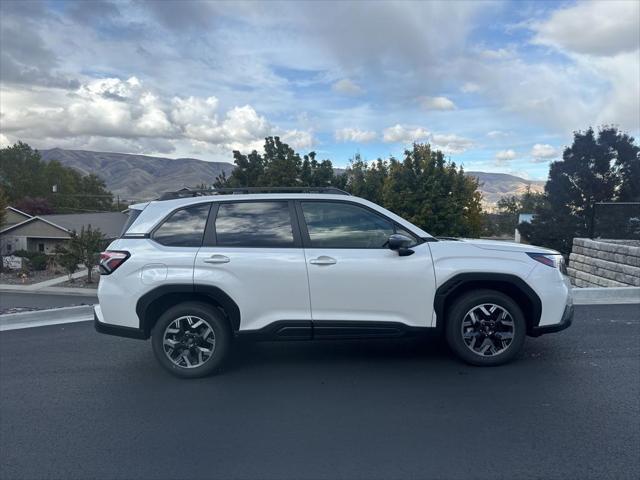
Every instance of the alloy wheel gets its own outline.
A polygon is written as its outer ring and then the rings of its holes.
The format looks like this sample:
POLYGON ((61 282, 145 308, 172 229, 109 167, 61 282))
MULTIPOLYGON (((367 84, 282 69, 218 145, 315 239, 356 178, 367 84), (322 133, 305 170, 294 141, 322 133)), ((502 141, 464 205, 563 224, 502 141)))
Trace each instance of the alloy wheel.
POLYGON ((196 368, 201 366, 212 356, 215 349, 215 334, 213 329, 207 321, 197 316, 181 316, 173 321, 166 327, 163 337, 163 349, 165 354, 173 364, 181 368, 196 368))
POLYGON ((465 344, 472 352, 483 357, 499 355, 508 349, 514 338, 515 330, 515 326, 513 318, 509 312, 504 308, 498 305, 490 303, 484 303, 474 307, 467 312, 463 319, 461 330, 462 336, 465 344))

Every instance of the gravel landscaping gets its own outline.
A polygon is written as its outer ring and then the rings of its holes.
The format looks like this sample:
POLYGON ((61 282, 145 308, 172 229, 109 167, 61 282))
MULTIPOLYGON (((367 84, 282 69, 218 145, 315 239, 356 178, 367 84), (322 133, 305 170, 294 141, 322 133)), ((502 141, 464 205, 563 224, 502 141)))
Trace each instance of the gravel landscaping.
POLYGON ((5 271, 0 273, 0 284, 17 285, 29 285, 56 278, 64 275, 64 271, 56 270, 51 271, 47 270, 41 271, 34 271, 27 273, 15 271, 5 271))

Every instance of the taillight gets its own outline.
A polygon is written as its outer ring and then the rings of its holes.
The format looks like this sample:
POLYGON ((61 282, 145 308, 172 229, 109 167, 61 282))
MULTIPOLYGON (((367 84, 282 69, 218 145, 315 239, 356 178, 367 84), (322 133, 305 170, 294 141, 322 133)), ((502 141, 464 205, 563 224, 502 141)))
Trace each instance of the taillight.
POLYGON ((114 271, 128 259, 130 255, 129 252, 123 251, 105 251, 100 254, 99 270, 101 275, 109 275, 114 271))
POLYGON ((559 254, 554 254, 532 253, 528 252, 527 255, 534 260, 538 262, 553 268, 557 268, 564 274, 566 274, 566 269, 563 257, 559 254))

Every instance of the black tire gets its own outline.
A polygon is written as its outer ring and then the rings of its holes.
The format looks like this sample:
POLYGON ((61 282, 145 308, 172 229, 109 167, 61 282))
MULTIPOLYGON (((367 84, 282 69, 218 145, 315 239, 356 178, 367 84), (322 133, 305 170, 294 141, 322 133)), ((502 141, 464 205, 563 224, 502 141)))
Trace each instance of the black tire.
MULTIPOLYGON (((504 364, 512 360, 522 349, 526 335, 526 322, 520 306, 509 296, 499 291, 484 289, 468 292, 459 297, 448 311, 446 323, 446 336, 449 346, 458 357, 467 363, 479 366, 495 366, 504 364), (489 353, 482 354, 472 351, 472 347, 468 346, 463 337, 463 322, 468 313, 474 308, 487 304, 493 304, 505 310, 513 318, 512 331, 508 332, 513 336, 506 348, 500 344, 495 354, 489 353)), ((495 329, 511 330, 511 327, 501 325, 495 329)), ((483 343, 487 337, 483 334, 478 337, 483 343)), ((487 343, 493 342, 495 335, 488 339, 487 343)))
MULTIPOLYGON (((170 308, 160 316, 152 332, 152 345, 155 356, 161 365, 172 374, 182 378, 197 378, 210 375, 218 370, 229 352, 232 335, 228 323, 220 311, 213 307, 204 303, 196 302, 184 302, 170 308), (213 331, 213 337, 209 332, 209 338, 215 339, 210 356, 204 360, 201 365, 189 367, 178 365, 170 359, 164 348, 164 339, 167 328, 176 320, 188 316, 198 317, 206 323, 198 328, 206 330, 207 324, 213 331)), ((202 341, 198 338, 192 341, 202 341)))

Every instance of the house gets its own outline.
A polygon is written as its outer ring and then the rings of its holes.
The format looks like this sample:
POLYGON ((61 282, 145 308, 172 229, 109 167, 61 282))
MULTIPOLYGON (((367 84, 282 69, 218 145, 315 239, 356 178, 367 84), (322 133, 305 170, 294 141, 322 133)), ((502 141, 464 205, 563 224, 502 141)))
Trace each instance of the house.
POLYGON ((4 222, 0 228, 2 230, 10 226, 20 223, 32 217, 32 216, 13 207, 10 206, 5 208, 5 218, 4 222))
POLYGON ((126 214, 119 212, 105 212, 72 214, 38 215, 32 216, 12 207, 7 207, 5 221, 0 230, 0 255, 10 255, 17 250, 37 251, 47 254, 53 254, 57 245, 63 245, 68 242, 74 232, 80 232, 82 228, 99 229, 109 241, 119 237, 122 229, 128 218, 126 214))
POLYGON ((518 217, 517 225, 515 231, 515 234, 514 239, 516 243, 521 243, 522 241, 521 234, 518 229, 517 226, 523 223, 531 223, 535 214, 531 213, 520 213, 518 217))

